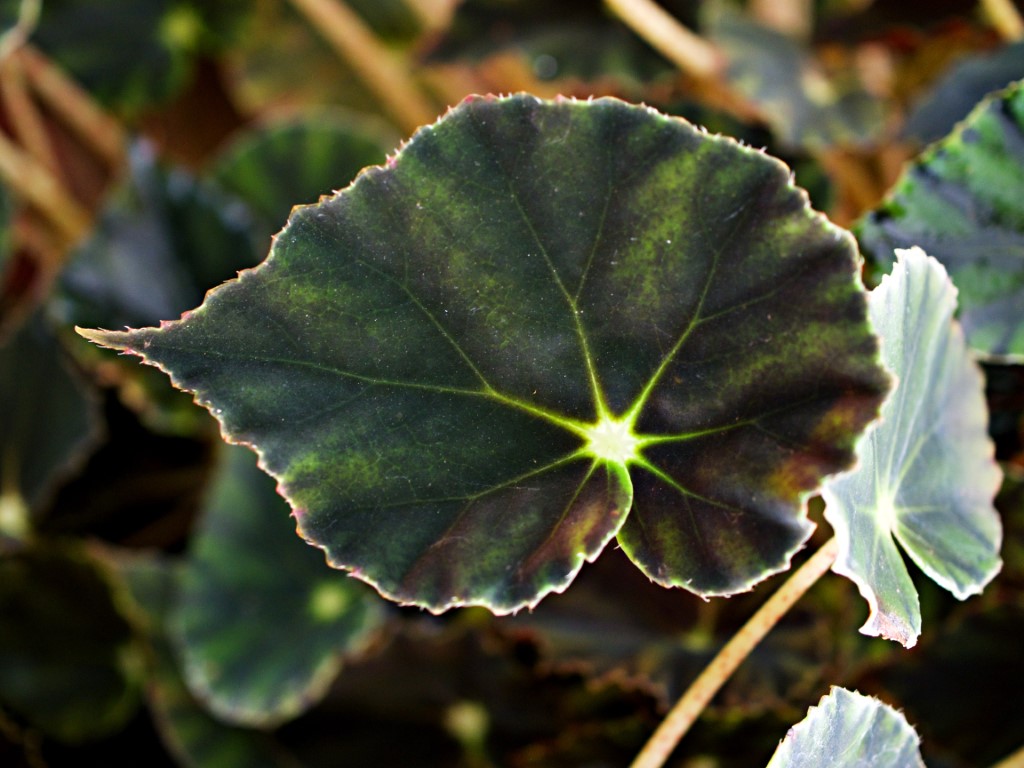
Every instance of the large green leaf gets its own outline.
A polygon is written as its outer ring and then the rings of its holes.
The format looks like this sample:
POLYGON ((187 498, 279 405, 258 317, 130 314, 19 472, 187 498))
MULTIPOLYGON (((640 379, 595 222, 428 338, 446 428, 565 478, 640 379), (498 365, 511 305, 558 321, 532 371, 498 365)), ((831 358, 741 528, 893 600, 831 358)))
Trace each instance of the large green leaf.
POLYGON ((809 710, 808 716, 790 730, 768 764, 768 768, 861 768, 866 765, 878 768, 925 768, 919 750, 920 739, 902 714, 876 699, 833 686, 830 693, 809 710))
POLYGON ((859 226, 859 240, 884 269, 893 262, 893 249, 919 246, 944 264, 959 290, 960 317, 969 345, 982 354, 998 360, 1024 361, 1024 195, 1024 86, 1018 83, 982 102, 950 136, 933 146, 908 167, 883 204, 864 219, 859 226))
POLYGON ((980 592, 999 570, 1000 521, 992 503, 1002 478, 988 436, 982 374, 968 352, 961 331, 951 320, 956 307, 956 292, 942 266, 919 249, 899 251, 893 271, 869 297, 870 319, 882 338, 883 361, 898 380, 897 389, 883 406, 882 417, 857 448, 861 464, 856 471, 830 479, 825 485, 826 517, 835 529, 841 546, 834 570, 853 579, 868 602, 872 613, 861 631, 914 645, 920 632, 921 618, 917 592, 897 549, 896 542, 932 579, 961 599, 980 592))
POLYGON ((289 533, 288 506, 275 492, 273 479, 259 471, 253 452, 241 447, 225 447, 201 526, 191 545, 171 626, 180 641, 186 677, 191 689, 224 721, 261 726, 288 720, 320 700, 340 668, 343 654, 357 649, 377 623, 376 598, 360 583, 324 566, 323 557, 289 533), (301 638, 303 653, 295 653, 296 638, 301 638))
POLYGON ((650 578, 704 595, 733 594, 782 569, 810 533, 804 502, 823 476, 851 464, 856 433, 874 416, 886 382, 867 321, 852 239, 811 211, 785 166, 763 154, 649 110, 609 99, 583 103, 519 97, 471 99, 414 137, 386 167, 367 170, 346 190, 321 204, 297 209, 264 264, 211 293, 201 309, 158 329, 82 332, 93 341, 141 355, 214 411, 229 439, 254 445, 294 508, 301 534, 327 551, 327 557, 397 599, 440 610, 471 603, 511 612, 561 588, 614 537, 650 578))

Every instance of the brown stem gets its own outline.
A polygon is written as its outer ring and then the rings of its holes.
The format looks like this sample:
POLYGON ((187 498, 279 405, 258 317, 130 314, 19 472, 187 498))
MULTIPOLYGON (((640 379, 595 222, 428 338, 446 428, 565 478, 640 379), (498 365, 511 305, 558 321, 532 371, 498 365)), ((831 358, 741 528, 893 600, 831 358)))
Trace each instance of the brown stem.
POLYGON ((4 135, 0 133, 0 177, 21 197, 46 217, 70 244, 78 243, 91 228, 91 217, 57 180, 49 170, 14 144, 4 135))
POLYGON ((55 153, 45 124, 36 104, 27 91, 23 70, 18 56, 8 56, 0 65, 0 91, 13 136, 32 156, 53 173, 59 174, 59 169, 55 153))
POLYGON ((30 46, 25 46, 18 54, 28 79, 41 100, 65 124, 116 173, 124 163, 127 140, 121 124, 99 107, 90 95, 69 78, 43 54, 30 46))
POLYGON ((996 764, 991 767, 993 768, 1024 768, 1024 745, 1022 747, 996 764))
POLYGON ((1001 36, 1008 41, 1015 41, 1024 38, 1024 22, 1011 0, 981 0, 981 5, 984 13, 1001 36))
POLYGON ((405 4, 418 18, 423 27, 428 30, 438 30, 447 29, 459 0, 405 0, 405 4))
POLYGON ((396 62, 361 18, 341 0, 290 0, 294 5, 325 38, 377 97, 384 107, 404 130, 410 133, 420 126, 433 121, 437 115, 435 108, 428 102, 406 69, 396 62))
POLYGON ((827 542, 776 591, 719 652, 673 707, 632 764, 632 768, 660 768, 668 758, 682 737, 689 729, 724 683, 766 634, 812 585, 831 568, 838 552, 838 542, 834 537, 827 542))
POLYGON ((652 0, 605 0, 606 7, 635 32, 685 73, 695 78, 704 80, 717 78, 723 70, 724 60, 717 48, 689 30, 652 0))

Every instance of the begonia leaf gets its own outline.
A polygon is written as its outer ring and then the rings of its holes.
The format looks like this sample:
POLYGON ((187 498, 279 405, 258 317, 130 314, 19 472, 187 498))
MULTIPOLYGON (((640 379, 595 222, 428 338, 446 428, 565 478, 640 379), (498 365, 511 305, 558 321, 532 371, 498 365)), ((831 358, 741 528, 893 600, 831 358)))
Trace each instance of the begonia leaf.
POLYGON ((899 383, 882 410, 882 417, 858 446, 860 464, 856 471, 829 479, 823 490, 827 517, 841 544, 834 570, 853 579, 869 604, 872 613, 861 631, 913 646, 921 630, 918 594, 896 544, 931 578, 960 599, 979 593, 998 571, 1001 525, 992 502, 1002 479, 987 432, 987 415, 981 371, 972 359, 953 316, 957 294, 942 266, 918 248, 899 252, 893 270, 872 293, 869 302, 870 317, 882 340, 882 358, 899 383))
POLYGON ((885 270, 893 262, 893 249, 919 246, 944 264, 959 291, 959 317, 971 348, 996 361, 1024 361, 1024 199, 1020 194, 1024 172, 1024 85, 1019 83, 983 101, 951 135, 928 149, 907 168, 884 202, 861 222, 857 233, 862 245, 885 270))
POLYGON ((122 601, 137 631, 148 643, 148 676, 146 694, 156 728, 164 744, 178 764, 190 768, 298 768, 299 763, 266 731, 230 725, 213 716, 191 693, 185 683, 167 625, 179 592, 181 567, 179 563, 156 554, 107 550, 104 554, 121 578, 124 587, 122 601))
POLYGON ((830 693, 822 698, 817 706, 811 707, 806 718, 791 729, 773 756, 767 768, 859 768, 870 765, 874 768, 925 768, 919 750, 920 739, 901 713, 876 699, 833 686, 830 693))
POLYGON ((264 249, 269 246, 270 237, 282 228, 293 206, 316 202, 319 198, 347 185, 363 167, 382 162, 388 149, 397 143, 386 126, 341 110, 320 110, 297 118, 275 121, 243 133, 219 156, 205 178, 221 189, 244 202, 252 217, 252 227, 259 231, 253 237, 264 249))
POLYGON ((171 626, 181 645, 186 678, 192 691, 224 721, 260 727, 288 720, 319 701, 340 669, 344 653, 356 651, 378 623, 377 598, 363 584, 325 566, 322 556, 289 532, 288 506, 275 492, 273 479, 259 471, 253 452, 241 447, 225 447, 200 527, 191 545, 171 626), (295 653, 296 637, 302 637, 303 653, 295 653))
POLYGON ((202 307, 156 329, 82 332, 95 342, 141 355, 212 410, 229 439, 253 445, 294 509, 301 535, 327 551, 327 557, 395 599, 436 610, 473 603, 511 612, 563 587, 614 538, 650 578, 703 595, 734 594, 783 569, 810 533, 805 501, 826 474, 849 467, 857 434, 874 416, 887 383, 867 321, 852 239, 812 210, 782 163, 726 138, 708 136, 686 122, 614 100, 546 102, 525 95, 469 99, 437 123, 421 130, 387 166, 365 170, 349 188, 316 206, 297 208, 263 265, 210 293, 202 307))

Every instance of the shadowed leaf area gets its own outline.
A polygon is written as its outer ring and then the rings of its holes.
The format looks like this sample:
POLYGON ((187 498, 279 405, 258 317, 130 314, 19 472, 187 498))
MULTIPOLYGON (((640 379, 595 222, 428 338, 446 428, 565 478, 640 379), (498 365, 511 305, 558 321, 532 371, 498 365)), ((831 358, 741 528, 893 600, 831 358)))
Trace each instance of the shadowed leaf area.
POLYGON ((438 610, 479 603, 501 613, 516 610, 562 588, 615 537, 633 561, 654 580, 705 595, 733 594, 784 568, 811 531, 804 504, 823 476, 851 464, 856 435, 875 414, 887 383, 867 321, 852 239, 811 210, 782 163, 725 138, 708 136, 686 123, 611 99, 582 103, 518 97, 470 99, 420 132, 386 166, 370 169, 334 198, 296 210, 263 265, 212 292, 201 308, 157 329, 83 332, 98 343, 142 355, 213 411, 231 439, 253 445, 295 510, 301 535, 326 550, 327 557, 397 600, 438 610))

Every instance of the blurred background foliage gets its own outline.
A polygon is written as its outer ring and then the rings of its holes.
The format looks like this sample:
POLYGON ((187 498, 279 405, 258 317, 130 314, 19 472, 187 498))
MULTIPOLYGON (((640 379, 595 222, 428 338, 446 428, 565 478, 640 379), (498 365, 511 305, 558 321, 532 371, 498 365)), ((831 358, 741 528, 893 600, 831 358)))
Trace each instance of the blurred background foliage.
MULTIPOLYGON (((287 508, 247 450, 223 446, 211 417, 154 371, 104 355, 72 334, 72 326, 135 327, 175 318, 201 301, 204 292, 261 260, 292 207, 344 188, 365 165, 382 163, 414 129, 474 92, 617 97, 647 103, 785 158, 817 207, 847 227, 879 203, 907 160, 952 129, 983 95, 1024 76, 1024 30, 1013 4, 962 0, 789 0, 785 2, 664 0, 662 7, 697 36, 693 44, 715 64, 704 70, 656 48, 600 0, 3 0, 0 4, 0 399, 0 766, 60 766, 80 763, 219 766, 618 766, 636 754, 667 706, 779 582, 774 579, 747 596, 706 602, 650 584, 618 551, 608 551, 567 590, 530 612, 500 619, 473 608, 436 617, 384 603, 368 589, 323 565, 322 556, 291 534, 287 508)), ((832 684, 882 696, 918 727, 930 768, 988 765, 1021 745, 1024 673, 1024 373, 1019 365, 986 365, 992 435, 1007 478, 997 501, 1005 525, 1004 570, 982 597, 963 603, 919 578, 926 631, 913 651, 856 633, 866 609, 851 583, 831 576, 818 583, 738 671, 673 756, 672 766, 763 766, 780 738, 832 684)))

